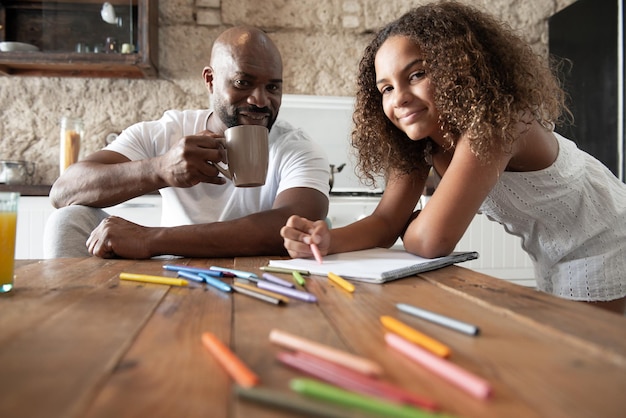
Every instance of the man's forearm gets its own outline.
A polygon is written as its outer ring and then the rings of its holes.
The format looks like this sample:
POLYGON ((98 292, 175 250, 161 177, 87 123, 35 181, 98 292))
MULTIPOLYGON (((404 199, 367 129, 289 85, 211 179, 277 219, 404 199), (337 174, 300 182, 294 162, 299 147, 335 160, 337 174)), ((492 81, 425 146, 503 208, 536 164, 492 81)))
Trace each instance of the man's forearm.
POLYGON ((113 256, 142 259, 160 255, 176 255, 188 257, 221 257, 286 254, 280 234, 280 230, 290 216, 295 214, 311 219, 324 219, 328 209, 328 197, 321 192, 306 188, 291 188, 280 193, 274 203, 274 208, 229 221, 223 221, 201 224, 185 225, 174 227, 144 227, 117 217, 110 217, 101 222, 88 239, 87 244, 91 253, 96 256, 105 257, 113 256))
POLYGON ((149 161, 138 161, 134 162, 126 162, 122 164, 103 164, 87 162, 79 162, 69 167, 67 172, 55 182, 50 193, 51 202, 56 208, 77 204, 95 207, 108 207, 157 190, 163 186, 156 175, 149 170, 149 161))
POLYGON ((149 245, 151 255, 178 255, 188 257, 220 257, 266 255, 281 255, 286 254, 279 231, 286 221, 288 214, 280 210, 273 210, 230 221, 216 222, 208 224, 189 225, 165 228, 154 228, 149 245))
POLYGON ((321 192, 305 188, 293 188, 282 192, 277 198, 274 209, 249 215, 238 219, 208 224, 182 226, 173 228, 163 228, 154 230, 154 236, 149 239, 152 255, 172 254, 195 257, 219 257, 287 254, 280 231, 291 215, 297 215, 313 220, 324 219, 328 209, 328 198, 321 192))

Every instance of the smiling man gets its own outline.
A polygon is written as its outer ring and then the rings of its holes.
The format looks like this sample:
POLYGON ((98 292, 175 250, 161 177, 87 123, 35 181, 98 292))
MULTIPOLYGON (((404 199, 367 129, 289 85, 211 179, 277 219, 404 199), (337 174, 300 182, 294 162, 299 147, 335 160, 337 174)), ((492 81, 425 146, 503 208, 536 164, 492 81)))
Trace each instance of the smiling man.
POLYGON ((282 59, 277 47, 263 31, 252 27, 234 27, 223 32, 214 43, 209 65, 201 73, 212 100, 212 110, 168 110, 160 120, 138 123, 124 130, 113 143, 69 167, 53 186, 50 196, 56 209, 45 227, 44 246, 45 258, 86 256, 90 254, 102 257, 147 258, 159 255, 177 255, 189 257, 221 257, 243 255, 265 255, 285 253, 279 229, 292 214, 323 220, 328 210, 329 164, 322 150, 301 131, 284 122, 276 120, 282 100, 282 59), (265 186, 251 188, 237 188, 212 165, 225 159, 220 141, 226 129, 237 125, 262 125, 269 129, 269 166, 265 186), (163 196, 162 227, 145 227, 108 214, 102 209, 157 190, 163 196))

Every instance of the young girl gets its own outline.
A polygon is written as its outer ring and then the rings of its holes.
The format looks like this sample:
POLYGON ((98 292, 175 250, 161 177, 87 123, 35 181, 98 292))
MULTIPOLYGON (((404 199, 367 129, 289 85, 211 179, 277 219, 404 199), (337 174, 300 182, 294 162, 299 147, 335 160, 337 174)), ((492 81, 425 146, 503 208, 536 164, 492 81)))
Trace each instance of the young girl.
POLYGON ((623 313, 626 303, 626 186, 598 161, 552 130, 568 113, 564 103, 565 94, 547 64, 509 28, 471 7, 451 1, 417 7, 382 29, 366 49, 360 64, 352 141, 358 153, 358 163, 366 179, 373 182, 377 174, 385 175, 386 187, 380 203, 371 215, 343 228, 329 230, 323 221, 312 222, 294 215, 280 232, 291 257, 311 257, 310 243, 316 243, 323 255, 375 247, 390 247, 401 235, 406 250, 426 258, 450 254, 479 210, 522 239, 522 245, 534 262, 538 288, 564 298, 589 302, 623 313), (431 168, 442 180, 421 212, 413 213, 431 168))

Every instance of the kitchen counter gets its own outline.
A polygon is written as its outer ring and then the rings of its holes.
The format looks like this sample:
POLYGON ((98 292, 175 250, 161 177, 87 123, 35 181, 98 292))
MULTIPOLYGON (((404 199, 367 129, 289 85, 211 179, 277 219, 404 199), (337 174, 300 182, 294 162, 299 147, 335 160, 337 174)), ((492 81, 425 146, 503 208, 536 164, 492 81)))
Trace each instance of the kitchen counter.
POLYGON ((24 184, 20 185, 16 185, 0 184, 0 192, 19 192, 23 196, 48 196, 52 185, 28 185, 24 184))
MULTIPOLYGON (((0 192, 19 192, 23 196, 49 196, 52 185, 28 185, 24 184, 20 185, 16 185, 0 184, 0 192)), ((145 194, 148 195, 159 195, 159 191, 156 191, 145 194)))

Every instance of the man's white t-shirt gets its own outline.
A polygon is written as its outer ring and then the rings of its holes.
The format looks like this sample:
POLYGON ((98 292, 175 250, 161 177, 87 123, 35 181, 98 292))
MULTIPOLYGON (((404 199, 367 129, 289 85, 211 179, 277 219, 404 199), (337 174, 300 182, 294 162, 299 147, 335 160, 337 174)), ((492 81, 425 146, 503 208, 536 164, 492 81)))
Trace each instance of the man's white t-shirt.
MULTIPOLYGON (((329 193, 329 164, 324 151, 302 131, 283 121, 276 121, 269 134, 269 165, 265 186, 239 189, 229 180, 223 185, 202 183, 189 188, 164 188, 159 191, 163 198, 161 226, 168 226, 205 223, 230 220, 271 209, 277 194, 290 188, 301 187, 311 188, 319 191, 328 197, 329 193)), ((184 136, 196 134, 206 129, 211 110, 168 110, 159 120, 137 123, 124 130, 116 140, 104 149, 119 153, 134 161, 163 155, 184 136)))

